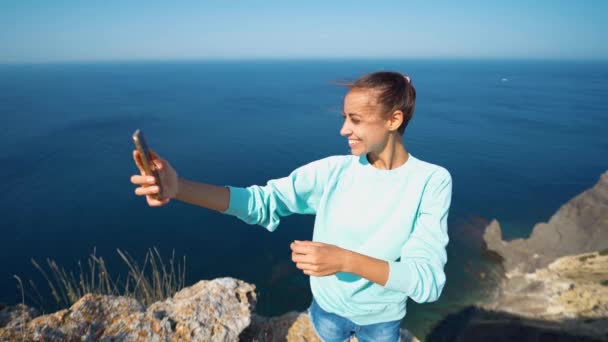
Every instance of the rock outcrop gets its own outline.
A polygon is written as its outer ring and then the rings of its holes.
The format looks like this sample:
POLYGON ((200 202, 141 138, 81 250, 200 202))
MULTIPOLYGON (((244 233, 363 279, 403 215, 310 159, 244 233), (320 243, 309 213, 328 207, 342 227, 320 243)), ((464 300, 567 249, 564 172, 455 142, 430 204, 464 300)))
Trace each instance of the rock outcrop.
POLYGON ((608 337, 608 250, 597 252, 559 258, 545 268, 539 269, 532 273, 521 275, 514 275, 502 282, 496 297, 486 308, 492 310, 498 310, 522 317, 549 322, 559 323, 560 330, 576 336, 584 336, 593 338, 608 337))
POLYGON ((176 293, 172 298, 145 307, 132 298, 89 294, 84 296, 70 308, 29 320, 20 314, 12 314, 13 319, 0 329, 0 341, 26 340, 39 341, 69 341, 73 340, 98 341, 238 341, 240 333, 250 324, 251 313, 256 301, 255 286, 233 278, 219 278, 211 281, 201 281, 176 293))
POLYGON ((497 285, 495 295, 486 302, 474 307, 470 307, 446 318, 437 326, 427 338, 431 341, 608 341, 608 172, 604 172, 596 186, 580 194, 565 204, 550 218, 549 222, 536 224, 529 238, 503 241, 499 223, 495 220, 485 229, 484 240, 488 251, 500 257, 505 273, 497 285))
POLYGON ((529 239, 517 239, 510 241, 503 241, 499 223, 495 220, 488 226, 484 234, 484 239, 487 249, 496 253, 501 256, 507 272, 529 273, 541 267, 545 267, 558 257, 603 250, 608 248, 608 170, 600 178, 596 185, 575 197, 561 207, 550 219, 547 223, 540 223, 535 225, 529 239))
POLYGON ((0 304, 0 328, 4 327, 8 329, 15 327, 22 322, 27 322, 40 315, 40 313, 35 309, 26 306, 21 304, 14 306, 5 306, 0 304))
POLYGON ((596 252, 559 258, 545 268, 539 269, 532 273, 516 275, 506 279, 500 284, 496 296, 487 303, 465 309, 447 317, 435 327, 426 340, 431 341, 608 341, 608 250, 600 253, 596 252))
POLYGON ((603 328, 608 334, 608 250, 597 252, 564 257, 557 259, 546 268, 538 269, 534 272, 522 275, 515 275, 505 279, 492 303, 486 306, 488 309, 499 310, 523 316, 548 320, 559 320, 564 318, 592 320, 603 319, 605 323, 603 328))

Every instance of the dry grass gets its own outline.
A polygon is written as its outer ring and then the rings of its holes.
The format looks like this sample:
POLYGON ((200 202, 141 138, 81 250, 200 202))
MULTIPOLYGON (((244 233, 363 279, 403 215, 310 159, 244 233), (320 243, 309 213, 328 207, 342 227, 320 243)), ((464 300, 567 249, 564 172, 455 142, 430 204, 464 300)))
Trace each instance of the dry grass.
MULTIPOLYGON (((67 271, 53 260, 47 258, 48 271, 35 260, 31 259, 32 264, 37 268, 46 280, 55 303, 60 308, 68 308, 87 293, 96 294, 133 297, 145 306, 170 297, 185 286, 186 259, 185 255, 180 263, 175 261, 175 250, 166 265, 156 247, 147 251, 142 267, 127 253, 117 249, 118 254, 128 267, 129 271, 122 281, 118 275, 116 279, 112 278, 103 258, 96 255, 96 250, 90 255, 87 261, 88 268, 83 268, 82 262, 78 261, 78 272, 67 271)), ((34 283, 30 279, 30 284, 37 297, 28 295, 39 307, 43 307, 43 299, 34 283)), ((22 291, 24 286, 18 278, 22 291)))
POLYGON ((26 340, 25 327, 26 323, 25 318, 25 294, 22 281, 21 280, 17 275, 14 275, 14 278, 17 280, 21 294, 22 303, 21 310, 21 323, 20 328, 21 340, 24 341, 26 340))

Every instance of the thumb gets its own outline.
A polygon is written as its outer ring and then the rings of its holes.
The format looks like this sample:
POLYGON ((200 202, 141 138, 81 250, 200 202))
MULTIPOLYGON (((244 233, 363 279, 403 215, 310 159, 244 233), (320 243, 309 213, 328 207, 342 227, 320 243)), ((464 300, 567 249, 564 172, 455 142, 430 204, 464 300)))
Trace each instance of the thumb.
POLYGON ((156 169, 162 169, 163 167, 163 162, 162 157, 161 159, 157 153, 156 153, 151 149, 149 149, 150 158, 156 169))
POLYGON ((153 161, 155 169, 159 170, 163 168, 163 161, 160 159, 153 159, 153 161))
POLYGON ((149 149, 150 158, 155 161, 158 160, 162 160, 162 158, 155 152, 151 149, 149 149))

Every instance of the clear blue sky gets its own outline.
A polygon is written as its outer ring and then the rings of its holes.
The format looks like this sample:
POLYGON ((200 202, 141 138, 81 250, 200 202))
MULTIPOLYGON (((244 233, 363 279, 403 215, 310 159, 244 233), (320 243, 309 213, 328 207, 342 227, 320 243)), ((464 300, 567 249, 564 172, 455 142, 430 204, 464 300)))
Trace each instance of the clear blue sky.
POLYGON ((480 1, 471 0, 455 1, 370 1, 307 0, 302 1, 219 0, 215 1, 123 1, 1 0, 0 5, 0 63, 66 61, 113 60, 298 58, 386 58, 499 58, 608 59, 608 0, 480 1))

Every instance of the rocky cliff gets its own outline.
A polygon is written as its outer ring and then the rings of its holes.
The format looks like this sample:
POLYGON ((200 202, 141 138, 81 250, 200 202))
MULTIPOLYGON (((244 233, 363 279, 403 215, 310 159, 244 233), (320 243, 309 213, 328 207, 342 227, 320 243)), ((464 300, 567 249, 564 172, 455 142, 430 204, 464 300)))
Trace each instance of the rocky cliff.
POLYGON ((439 323, 427 338, 431 341, 608 341, 608 172, 605 172, 592 188, 580 194, 562 206, 547 222, 535 225, 529 238, 503 241, 499 222, 495 220, 485 229, 484 240, 488 251, 499 257, 505 272, 496 289, 494 296, 478 306, 470 307, 447 317, 439 323))
POLYGON ((531 272, 540 267, 545 267, 557 258, 563 256, 604 250, 608 248, 608 170, 600 178, 594 186, 575 197, 565 204, 546 222, 536 224, 533 228, 530 237, 526 239, 516 239, 508 242, 503 240, 499 222, 495 220, 488 226, 484 234, 484 239, 488 250, 495 252, 502 257, 505 268, 509 272, 518 272, 526 273, 531 272))
POLYGON ((237 341, 241 332, 251 323, 251 313, 256 297, 255 286, 233 278, 221 278, 210 281, 202 281, 190 287, 183 289, 167 300, 155 303, 146 308, 132 298, 87 294, 68 309, 62 310, 55 313, 34 318, 30 311, 24 311, 22 306, 4 308, 0 313, 0 322, 4 322, 4 327, 0 329, 0 341, 28 340, 37 341, 98 341, 237 341))
POLYGON ((545 268, 538 269, 533 273, 515 275, 504 279, 497 289, 496 296, 485 303, 465 309, 447 317, 435 327, 428 337, 428 341, 587 341, 608 341, 608 251, 603 251, 559 258, 545 268))

